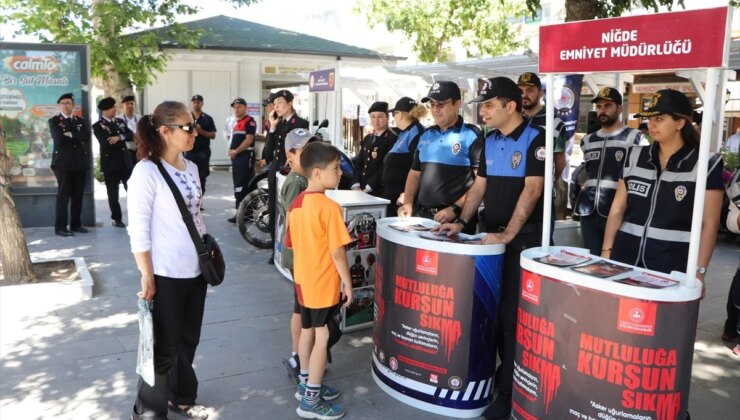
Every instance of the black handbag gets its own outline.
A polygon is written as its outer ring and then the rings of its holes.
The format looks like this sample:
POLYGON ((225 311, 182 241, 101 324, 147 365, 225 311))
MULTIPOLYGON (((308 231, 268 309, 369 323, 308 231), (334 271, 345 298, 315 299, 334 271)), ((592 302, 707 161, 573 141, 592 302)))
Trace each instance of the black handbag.
POLYGON ((202 275, 207 283, 213 286, 221 284, 225 276, 225 262, 220 248, 214 237, 206 233, 201 239, 194 223, 192 215, 188 210, 180 192, 176 185, 163 166, 161 162, 157 162, 157 166, 172 192, 186 226, 197 251, 202 275))

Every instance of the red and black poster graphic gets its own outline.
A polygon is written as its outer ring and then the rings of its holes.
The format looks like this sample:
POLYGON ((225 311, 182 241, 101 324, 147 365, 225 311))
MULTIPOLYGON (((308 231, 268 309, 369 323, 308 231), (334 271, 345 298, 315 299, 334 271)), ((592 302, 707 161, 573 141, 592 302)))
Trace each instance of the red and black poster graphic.
POLYGON ((473 298, 472 285, 475 274, 475 260, 465 255, 448 254, 402 246, 382 239, 383 251, 379 256, 375 300, 376 308, 376 323, 374 329, 375 346, 377 359, 399 375, 423 383, 458 390, 467 386, 471 315, 473 298))
POLYGON ((633 299, 580 287, 522 270, 522 287, 518 312, 514 374, 513 417, 520 419, 601 419, 672 420, 685 418, 687 407, 699 301, 663 303, 633 299))

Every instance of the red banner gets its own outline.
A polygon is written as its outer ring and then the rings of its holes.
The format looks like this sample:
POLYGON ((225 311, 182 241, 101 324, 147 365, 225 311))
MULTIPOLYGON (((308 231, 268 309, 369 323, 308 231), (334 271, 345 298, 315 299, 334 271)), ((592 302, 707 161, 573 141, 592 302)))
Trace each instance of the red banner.
POLYGON ((597 419, 675 420, 685 418, 688 401, 694 340, 699 301, 667 303, 633 299, 580 287, 522 269, 522 284, 518 312, 514 374, 513 410, 517 419, 597 419), (531 282, 536 283, 536 288, 525 286, 531 282))
POLYGON ((728 7, 607 19, 540 26, 539 73, 565 73, 705 68, 725 67, 727 56, 726 52, 728 7))

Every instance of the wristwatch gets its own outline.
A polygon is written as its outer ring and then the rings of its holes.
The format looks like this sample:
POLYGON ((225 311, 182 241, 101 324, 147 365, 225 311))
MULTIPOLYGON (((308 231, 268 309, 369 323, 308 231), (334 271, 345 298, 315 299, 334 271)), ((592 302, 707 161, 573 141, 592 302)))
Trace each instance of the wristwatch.
POLYGON ((462 208, 456 204, 454 203, 449 207, 451 207, 454 213, 458 216, 461 214, 462 210, 462 208))
POLYGON ((707 270, 708 269, 704 266, 698 266, 696 271, 698 275, 699 274, 703 274, 702 275, 706 274, 707 270))
POLYGON ((462 217, 457 217, 454 222, 454 223, 458 223, 464 226, 466 226, 468 222, 461 218, 462 217))

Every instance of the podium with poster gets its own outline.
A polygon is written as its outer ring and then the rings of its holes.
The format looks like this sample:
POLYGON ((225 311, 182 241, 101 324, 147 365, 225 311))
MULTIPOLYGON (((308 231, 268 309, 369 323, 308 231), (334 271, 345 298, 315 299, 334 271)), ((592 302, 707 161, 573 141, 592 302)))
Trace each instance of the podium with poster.
MULTIPOLYGON (((385 216, 386 207, 389 201, 384 199, 375 197, 360 191, 334 190, 327 190, 326 195, 340 205, 343 210, 343 216, 353 241, 347 248, 347 255, 353 286, 353 302, 346 308, 342 309, 342 321, 340 327, 345 332, 371 327, 373 320, 372 304, 375 290, 374 286, 376 275, 376 227, 377 221, 385 216)), ((288 280, 293 280, 290 272, 282 267, 283 235, 285 228, 285 220, 278 215, 276 226, 274 253, 275 268, 288 280)), ((282 174, 277 174, 279 190, 286 178, 282 174)))
POLYGON ((372 371, 373 379, 380 388, 396 399, 419 409, 458 418, 479 417, 491 402, 496 355, 494 324, 499 305, 504 245, 479 245, 480 236, 460 235, 453 240, 427 232, 438 223, 428 219, 395 217, 379 220, 377 230, 378 266, 376 270, 372 371))
MULTIPOLYGON (((522 276, 517 323, 512 419, 645 419, 670 420, 686 418, 701 287, 695 276, 677 272, 668 275, 617 263, 590 255, 583 249, 549 246, 550 208, 545 206, 542 247, 525 250, 521 255, 522 276)), ((555 74, 576 73, 706 69, 706 79, 699 81, 696 71, 690 72, 704 104, 705 123, 702 127, 690 243, 686 273, 696 273, 710 139, 721 118, 721 108, 717 108, 721 69, 727 68, 731 13, 728 7, 541 26, 540 31, 540 71, 551 84, 555 74)), ((553 98, 547 98, 546 166, 552 169, 553 98)), ((551 199, 552 174, 546 169, 544 196, 545 203, 551 199)))

